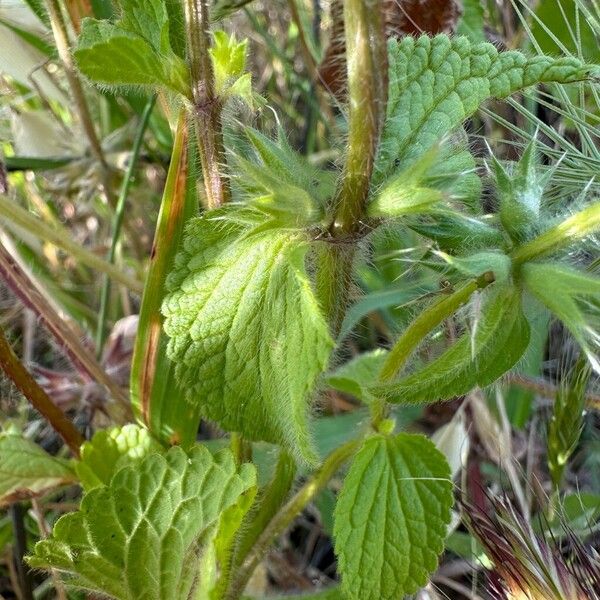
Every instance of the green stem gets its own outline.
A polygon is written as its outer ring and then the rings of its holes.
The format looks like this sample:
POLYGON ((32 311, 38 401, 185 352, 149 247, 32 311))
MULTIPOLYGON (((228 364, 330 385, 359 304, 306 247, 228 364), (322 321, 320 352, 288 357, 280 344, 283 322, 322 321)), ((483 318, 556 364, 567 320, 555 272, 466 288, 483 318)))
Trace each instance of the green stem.
POLYGON ((229 200, 230 192, 226 179, 221 175, 220 168, 226 163, 222 134, 221 123, 222 103, 216 94, 213 68, 210 53, 210 22, 208 4, 206 0, 185 0, 186 24, 189 57, 192 86, 193 108, 192 112, 202 168, 205 191, 208 208, 217 208, 229 200))
POLYGON ((344 18, 347 55, 349 111, 349 127, 347 157, 341 186, 338 191, 336 216, 334 226, 344 234, 355 232, 359 228, 364 212, 382 124, 387 94, 386 76, 387 68, 384 31, 380 2, 376 0, 344 0, 344 18))
POLYGON ((266 487, 262 489, 253 509, 246 519, 237 545, 233 561, 234 568, 243 563, 260 535, 286 500, 293 485, 297 469, 295 460, 283 447, 279 452, 278 460, 272 478, 266 487))
POLYGON ((47 420, 55 431, 59 434, 70 449, 75 457, 79 458, 79 449, 85 440, 68 418, 56 405, 25 368, 16 355, 7 340, 2 329, 0 327, 0 366, 7 376, 36 410, 47 420))
POLYGON ((586 237, 600 228, 600 202, 597 202, 584 209, 544 232, 532 240, 522 245, 511 254, 513 265, 519 266, 526 262, 558 251, 586 237))
POLYGON ((396 377, 414 350, 431 331, 452 315, 463 305, 467 302, 475 291, 485 288, 495 280, 494 274, 490 271, 469 282, 449 295, 435 302, 420 313, 407 328, 391 349, 379 375, 381 382, 390 381, 396 377))
POLYGON ((0 197, 0 216, 5 218, 3 225, 18 235, 22 235, 22 229, 42 240, 49 242, 61 249, 84 265, 107 275, 122 284, 133 292, 140 294, 143 292, 143 284, 122 272, 114 266, 70 239, 68 231, 62 228, 50 226, 31 214, 25 209, 4 197, 0 197))
MULTIPOLYGON (((112 225, 111 245, 107 257, 107 263, 114 264, 117 249, 124 217, 126 204, 136 168, 146 129, 157 97, 152 96, 148 101, 142 114, 134 142, 129 162, 116 205, 112 225)), ((101 356, 106 334, 105 328, 111 285, 110 279, 105 276, 102 287, 100 299, 100 305, 96 336, 96 348, 97 356, 101 356)))
POLYGON ((294 495, 277 513, 258 538, 251 551, 233 577, 223 600, 236 600, 241 597, 254 570, 263 559, 274 540, 279 537, 315 496, 328 482, 345 462, 353 456, 362 443, 362 439, 357 439, 346 443, 335 450, 326 458, 321 467, 294 495))
POLYGON ((349 300, 353 277, 353 266, 356 249, 355 234, 361 229, 385 108, 387 93, 387 59, 381 4, 378 0, 345 0, 344 11, 348 76, 349 126, 347 155, 341 182, 334 199, 334 214, 330 232, 333 240, 322 245, 317 261, 317 293, 322 307, 328 318, 332 332, 336 337, 339 332, 349 300))

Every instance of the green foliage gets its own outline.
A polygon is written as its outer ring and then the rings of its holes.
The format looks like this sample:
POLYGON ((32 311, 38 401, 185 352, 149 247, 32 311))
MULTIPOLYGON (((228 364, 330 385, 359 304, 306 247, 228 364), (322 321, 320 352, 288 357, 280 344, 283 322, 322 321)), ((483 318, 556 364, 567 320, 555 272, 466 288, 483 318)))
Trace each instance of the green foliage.
POLYGON ((222 219, 227 213, 208 214, 191 222, 168 283, 171 293, 164 302, 165 330, 170 337, 168 352, 175 364, 178 380, 191 402, 200 403, 203 414, 219 423, 225 430, 242 432, 247 438, 281 444, 306 461, 313 462, 315 457, 308 429, 311 396, 317 376, 325 369, 333 343, 311 287, 304 265, 308 245, 298 232, 287 230, 256 232, 246 225, 222 219))
POLYGON ((481 310, 481 314, 473 321, 472 330, 464 333, 455 343, 437 358, 418 370, 395 381, 373 386, 370 390, 373 395, 386 398, 393 402, 407 403, 446 400, 467 393, 477 386, 484 387, 492 383, 513 367, 520 358, 527 347, 529 340, 529 325, 523 313, 521 295, 519 291, 510 286, 503 286, 496 289, 492 286, 481 310))
POLYGON ((283 131, 279 130, 277 140, 274 141, 252 128, 246 128, 245 133, 250 144, 250 157, 246 158, 237 153, 234 157, 236 175, 234 181, 246 198, 248 203, 267 217, 269 226, 278 227, 303 227, 318 226, 324 221, 326 202, 335 189, 334 173, 321 171, 308 164, 307 160, 292 149, 286 139, 283 131))
POLYGON ((493 162, 496 187, 499 198, 499 212, 502 225, 514 241, 518 243, 527 239, 539 221, 542 196, 545 184, 551 175, 551 172, 541 175, 537 162, 535 141, 531 141, 525 150, 518 164, 509 172, 494 158, 493 162))
POLYGON ((178 443, 187 449, 195 440, 200 418, 198 408, 186 401, 182 390, 177 387, 175 379, 175 365, 166 357, 167 337, 163 329, 163 320, 160 310, 166 292, 165 281, 172 268, 179 245, 183 237, 186 223, 199 213, 195 180, 194 162, 196 155, 192 144, 187 144, 187 116, 181 112, 177 128, 154 237, 153 245, 154 251, 147 275, 139 315, 138 326, 131 369, 130 386, 131 401, 137 418, 146 424, 154 436, 167 445, 178 443), (186 151, 186 145, 192 146, 186 151))
POLYGON ((215 79, 215 91, 223 100, 229 97, 239 97, 251 107, 253 106, 253 99, 251 74, 245 71, 246 65, 247 41, 237 42, 234 35, 228 36, 224 31, 216 31, 213 33, 214 39, 214 44, 210 51, 212 59, 215 79))
POLYGON ((18 433, 9 431, 0 434, 0 506, 9 503, 39 496, 58 487, 76 482, 77 478, 68 461, 51 456, 37 445, 18 433))
POLYGON ((33 567, 51 567, 69 574, 69 584, 119 600, 162 599, 187 600, 193 591, 206 590, 208 573, 200 569, 223 513, 240 502, 242 494, 253 495, 255 487, 255 468, 247 464, 238 469, 230 452, 224 451, 214 456, 204 447, 194 447, 188 455, 179 448, 172 448, 165 456, 154 454, 117 472, 108 486, 94 489, 83 498, 80 511, 62 517, 55 526, 52 537, 38 543, 29 561, 33 567))
POLYGON ((529 58, 517 51, 500 52, 490 43, 471 43, 467 37, 450 38, 444 35, 432 37, 422 36, 418 38, 406 37, 400 41, 391 40, 389 44, 390 81, 386 123, 383 130, 373 183, 377 185, 392 175, 398 165, 405 170, 442 138, 452 132, 488 98, 504 98, 523 88, 539 83, 550 82, 566 83, 581 80, 588 76, 590 69, 573 57, 556 59, 544 56, 529 58))
POLYGON ((382 349, 377 349, 370 352, 364 353, 343 364, 325 377, 325 383, 334 389, 351 395, 365 402, 369 402, 373 399, 369 393, 368 388, 377 379, 388 353, 382 349))
POLYGON ((340 493, 335 512, 335 546, 346 598, 360 600, 394 600, 415 592, 426 583, 429 574, 435 570, 439 555, 442 551, 452 504, 452 485, 449 468, 444 457, 429 440, 420 435, 400 434, 394 437, 375 436, 366 440, 353 461, 340 493))
POLYGON ((584 351, 595 370, 600 371, 600 364, 598 360, 598 331, 600 327, 600 279, 592 276, 581 273, 571 268, 559 264, 547 263, 528 263, 522 267, 523 280, 528 290, 556 316, 563 322, 584 351))
POLYGON ((134 424, 129 424, 124 426, 100 430, 95 433, 91 441, 86 442, 82 445, 80 461, 75 464, 75 470, 86 493, 97 487, 108 485, 114 474, 127 465, 139 463, 146 455, 163 451, 161 445, 153 439, 148 430, 134 424))
POLYGON ((122 4, 122 18, 114 23, 102 20, 88 19, 83 20, 82 31, 74 54, 80 70, 93 81, 109 86, 133 85, 138 86, 163 86, 172 91, 187 97, 189 93, 189 77, 186 64, 175 52, 171 46, 169 31, 169 16, 166 5, 162 0, 125 0, 122 4))

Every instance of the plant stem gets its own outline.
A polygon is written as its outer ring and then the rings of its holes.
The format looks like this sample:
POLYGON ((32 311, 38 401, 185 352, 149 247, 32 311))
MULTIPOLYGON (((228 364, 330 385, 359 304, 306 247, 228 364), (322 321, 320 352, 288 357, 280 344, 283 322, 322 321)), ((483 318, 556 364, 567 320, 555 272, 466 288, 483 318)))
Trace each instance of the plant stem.
MULTIPOLYGON (((46 5, 59 57, 63 64, 66 76, 78 113, 81 123, 89 142, 91 151, 100 163, 105 173, 109 170, 100 142, 96 133, 87 101, 72 58, 68 33, 59 0, 47 0, 46 5)), ((106 195, 110 194, 110 190, 104 181, 106 195)))
POLYGON ((435 302, 420 313, 411 323, 391 349, 380 373, 380 381, 388 381, 396 377, 414 350, 427 334, 456 312, 461 306, 467 302, 475 291, 485 288, 495 280, 493 272, 486 272, 479 277, 470 281, 448 296, 435 302))
POLYGON ((573 215, 526 243, 517 248, 512 254, 513 265, 519 266, 528 261, 539 258, 556 252, 588 236, 600 228, 600 202, 597 202, 573 215))
POLYGON ((79 458, 79 448, 85 440, 76 428, 61 410, 54 404, 50 398, 25 368, 16 355, 7 340, 2 329, 0 327, 0 365, 3 370, 30 403, 50 424, 61 437, 71 450, 75 457, 79 458))
POLYGON ((65 229, 50 226, 29 213, 27 210, 5 198, 0 197, 0 216, 6 218, 2 225, 18 234, 22 234, 20 230, 24 230, 33 235, 56 246, 85 265, 107 275, 125 286, 133 292, 140 294, 144 291, 142 283, 128 276, 114 266, 70 239, 69 233, 65 229))
POLYGON ((216 95, 213 67, 209 51, 211 46, 209 29, 210 21, 207 0, 185 0, 185 10, 187 25, 188 54, 189 58, 192 84, 193 108, 193 115, 198 146, 201 161, 207 205, 211 209, 216 208, 228 201, 230 194, 228 184, 219 169, 225 164, 225 154, 222 137, 221 122, 222 102, 216 95))
POLYGON ((320 468, 276 514, 258 538, 253 548, 233 577, 223 600, 236 600, 241 597, 250 578, 255 569, 262 560, 275 539, 283 533, 296 517, 328 482, 348 459, 352 457, 362 443, 362 439, 355 439, 340 446, 327 457, 320 468))
MULTIPOLYGON (((129 162, 116 205, 112 225, 111 244, 107 258, 107 263, 114 264, 115 257, 122 227, 126 204, 133 179, 145 132, 157 97, 153 95, 148 101, 143 111, 133 145, 129 162)), ((96 337, 96 348, 97 356, 100 357, 103 349, 106 333, 105 328, 111 285, 110 279, 105 275, 102 287, 96 337)))
POLYGON ((347 55, 349 111, 349 127, 347 155, 342 182, 336 198, 337 206, 334 228, 345 234, 353 233, 359 228, 369 191, 369 186, 377 149, 387 97, 387 64, 385 46, 385 38, 380 4, 379 0, 344 0, 344 18, 347 55))
POLYGON ((90 351, 83 345, 78 336, 72 329, 60 316, 2 244, 0 242, 0 276, 25 305, 36 313, 67 354, 75 367, 79 372, 106 387, 111 396, 121 405, 127 419, 131 415, 131 409, 127 397, 118 385, 109 377, 90 351))
POLYGON ((334 216, 330 231, 333 240, 322 247, 317 262, 317 291, 321 305, 328 318, 332 332, 336 337, 339 332, 348 303, 353 277, 353 269, 356 241, 353 237, 361 228, 384 114, 387 95, 387 57, 381 3, 377 0, 345 0, 344 11, 348 77, 349 115, 348 147, 342 180, 334 199, 334 216))

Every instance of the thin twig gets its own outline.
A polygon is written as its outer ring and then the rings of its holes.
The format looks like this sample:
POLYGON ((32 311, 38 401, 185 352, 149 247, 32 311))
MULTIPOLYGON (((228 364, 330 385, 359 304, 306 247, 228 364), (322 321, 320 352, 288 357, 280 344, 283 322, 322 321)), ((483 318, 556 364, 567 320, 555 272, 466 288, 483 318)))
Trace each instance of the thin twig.
POLYGON ((35 409, 42 414, 54 429, 62 438, 76 457, 79 457, 79 449, 81 445, 85 441, 83 437, 67 417, 52 401, 19 360, 5 337, 4 332, 0 328, 0 367, 35 409))
POLYGON ((10 508, 12 522, 14 539, 13 554, 14 562, 16 569, 16 574, 18 579, 19 589, 22 600, 33 600, 33 596, 31 575, 23 559, 27 553, 27 547, 26 532, 24 522, 24 512, 21 503, 15 503, 10 508))
POLYGON ((224 600, 236 600, 241 597, 252 574, 267 552, 274 540, 283 533, 296 517, 328 482, 345 462, 353 456, 362 443, 362 439, 354 439, 339 447, 330 454, 319 469, 276 514, 259 536, 251 551, 233 576, 227 591, 224 596, 224 600))

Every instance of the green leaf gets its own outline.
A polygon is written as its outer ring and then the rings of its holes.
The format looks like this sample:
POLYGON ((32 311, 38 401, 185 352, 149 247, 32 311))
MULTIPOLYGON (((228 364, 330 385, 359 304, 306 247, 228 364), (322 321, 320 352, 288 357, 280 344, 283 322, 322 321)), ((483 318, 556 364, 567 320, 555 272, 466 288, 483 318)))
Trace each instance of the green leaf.
POLYGON ((75 464, 75 470, 86 493, 96 487, 108 485, 114 474, 122 468, 131 464, 140 462, 145 456, 162 451, 162 447, 154 440, 146 429, 134 424, 128 424, 122 427, 116 427, 97 431, 91 441, 85 442, 81 448, 81 460, 75 464))
POLYGON ((325 219, 325 204, 335 190, 335 175, 331 172, 322 171, 309 164, 305 158, 292 149, 286 139, 283 131, 279 130, 277 140, 272 140, 255 129, 249 127, 244 130, 251 146, 245 149, 244 157, 238 153, 234 155, 234 183, 243 193, 249 205, 268 216, 273 227, 307 227, 320 224, 325 219), (249 154, 252 159, 245 158, 249 154))
POLYGON ((81 71, 93 81, 108 85, 133 85, 165 87, 184 96, 189 96, 189 76, 186 64, 171 47, 169 35, 169 17, 166 4, 160 0, 125 0, 122 4, 122 18, 115 23, 87 18, 82 21, 82 31, 74 54, 81 71))
POLYGON ((326 375, 324 379, 324 383, 333 388, 344 393, 349 394, 362 401, 368 403, 372 400, 372 397, 367 389, 377 381, 379 373, 388 354, 387 350, 377 349, 372 351, 364 353, 345 363, 332 372, 326 375))
POLYGON ((518 51, 500 52, 490 43, 473 43, 467 38, 438 35, 432 38, 427 36, 416 38, 408 36, 399 41, 393 38, 389 43, 389 95, 386 121, 382 135, 373 184, 377 187, 398 168, 407 169, 426 152, 476 111, 483 102, 490 98, 504 98, 523 88, 543 82, 567 83, 587 78, 591 69, 574 58, 554 58, 539 56, 528 58, 518 51))
POLYGON ((226 220, 221 210, 191 221, 168 283, 171 293, 164 301, 165 331, 170 337, 167 353, 175 363, 178 382, 191 402, 198 403, 204 416, 218 422, 225 430, 241 432, 247 439, 262 440, 284 445, 293 453, 311 462, 315 457, 308 429, 310 399, 316 379, 326 366, 333 342, 312 290, 304 265, 308 244, 297 231, 271 230, 253 233, 249 227, 226 220))
POLYGON ((238 469, 230 451, 223 451, 214 456, 204 447, 196 446, 188 455, 180 447, 174 447, 164 456, 156 454, 147 456, 141 463, 119 470, 108 486, 94 489, 83 498, 80 511, 62 517, 55 525, 52 537, 37 543, 29 562, 34 568, 54 568, 69 575, 69 584, 120 600, 162 600, 167 597, 176 600, 187 600, 193 590, 202 589, 204 582, 198 568, 207 544, 224 511, 238 503, 242 494, 253 493, 255 486, 255 470, 248 463, 238 469))
POLYGON ((340 493, 334 517, 335 548, 345 596, 352 600, 395 600, 415 592, 427 582, 428 576, 437 568, 438 556, 442 551, 453 500, 450 471, 445 459, 432 442, 420 435, 400 434, 394 437, 375 436, 367 440, 354 459, 340 493))
POLYGON ((177 443, 187 448, 195 441, 200 421, 199 408, 187 402, 181 389, 176 386, 174 365, 168 358, 166 352, 168 338, 163 330, 163 319, 160 310, 165 294, 165 281, 173 266, 177 249, 183 236, 186 223, 198 214, 198 205, 194 166, 196 159, 193 143, 189 142, 186 115, 183 111, 179 117, 169 168, 157 221, 152 254, 144 288, 132 363, 130 383, 131 402, 137 418, 164 444, 169 445, 177 443))
POLYGON ((213 64, 215 80, 215 88, 220 93, 225 92, 227 86, 231 81, 240 77, 244 72, 246 65, 247 39, 237 43, 234 33, 229 36, 223 31, 213 31, 214 43, 210 50, 213 64))
POLYGON ((48 491, 60 486, 76 482, 77 477, 67 461, 56 458, 50 455, 34 443, 16 433, 0 433, 0 506, 14 502, 43 495, 48 491))
POLYGON ((477 386, 484 387, 492 383, 514 366, 524 353, 529 343, 529 325, 523 313, 520 291, 510 286, 491 287, 489 298, 485 302, 480 315, 472 325, 472 330, 465 333, 448 349, 437 358, 415 372, 390 383, 374 386, 370 391, 373 395, 386 397, 390 402, 407 403, 430 402, 440 400, 446 400, 467 393, 477 386))
POLYGON ((368 215, 374 217, 396 217, 413 214, 426 214, 432 211, 437 203, 441 201, 443 196, 441 191, 426 187, 423 181, 427 173, 439 157, 440 149, 436 144, 406 170, 400 171, 389 178, 375 196, 368 206, 368 215))
POLYGON ((553 169, 545 172, 541 171, 537 160, 535 139, 531 139, 520 160, 508 170, 499 161, 492 157, 492 162, 499 202, 499 212, 502 225, 504 229, 514 241, 518 243, 528 238, 539 222, 541 202, 545 186, 552 173, 553 169))
POLYGON ((595 371, 600 372, 600 361, 597 356, 600 345, 600 278, 581 273, 574 269, 559 264, 547 263, 527 263, 522 268, 523 280, 527 289, 555 315, 559 318, 571 333, 586 355, 595 371))
POLYGON ((411 229, 423 236, 435 241, 442 251, 464 251, 466 247, 471 251, 487 247, 501 247, 504 242, 501 232, 486 221, 458 213, 439 211, 431 215, 406 220, 405 224, 411 229))

